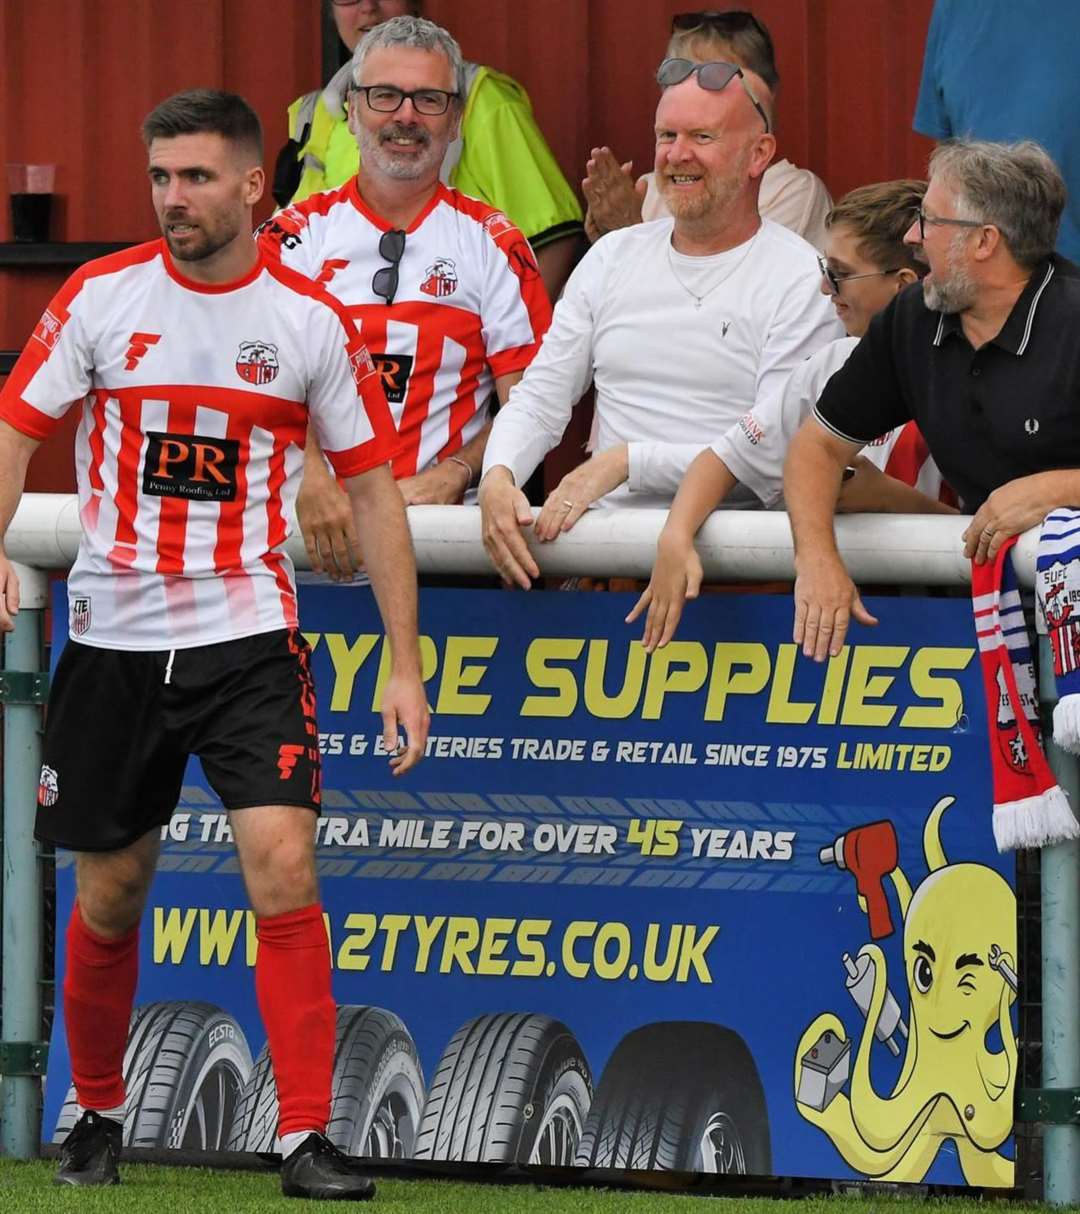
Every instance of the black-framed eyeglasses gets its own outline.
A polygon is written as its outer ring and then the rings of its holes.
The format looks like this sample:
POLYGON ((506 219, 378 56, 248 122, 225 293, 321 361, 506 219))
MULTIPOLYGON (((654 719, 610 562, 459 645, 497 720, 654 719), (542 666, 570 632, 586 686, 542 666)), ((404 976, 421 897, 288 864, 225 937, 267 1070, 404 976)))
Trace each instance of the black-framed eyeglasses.
POLYGON ((428 116, 438 116, 446 113, 452 99, 458 99, 460 93, 430 88, 408 91, 389 85, 354 86, 353 91, 365 94, 368 107, 374 111, 382 113, 392 113, 397 111, 406 100, 411 101, 414 108, 418 113, 428 116))
POLYGON ((742 68, 738 65, 722 61, 698 63, 682 58, 668 58, 663 61, 657 71, 656 79, 663 89, 683 82, 692 75, 696 75, 699 86, 708 91, 723 91, 733 78, 738 78, 743 89, 764 122, 766 134, 772 129, 766 112, 748 85, 742 68))
POLYGON ((823 257, 819 256, 818 263, 821 275, 829 287, 829 294, 836 296, 840 295, 843 284, 857 280, 872 277, 885 276, 899 272, 903 267, 896 267, 873 272, 869 272, 857 274, 839 274, 831 268, 823 257))
POLYGON ((373 293, 383 299, 388 306, 393 303, 399 283, 399 264, 404 252, 406 241, 406 231, 399 229, 391 229, 384 232, 380 238, 378 251, 380 256, 390 264, 377 270, 373 277, 371 287, 373 293))
POLYGON ((921 207, 912 208, 913 222, 918 224, 920 241, 925 241, 925 227, 929 225, 936 226, 945 225, 974 228, 980 228, 986 225, 981 221, 954 218, 936 217, 927 215, 921 207))

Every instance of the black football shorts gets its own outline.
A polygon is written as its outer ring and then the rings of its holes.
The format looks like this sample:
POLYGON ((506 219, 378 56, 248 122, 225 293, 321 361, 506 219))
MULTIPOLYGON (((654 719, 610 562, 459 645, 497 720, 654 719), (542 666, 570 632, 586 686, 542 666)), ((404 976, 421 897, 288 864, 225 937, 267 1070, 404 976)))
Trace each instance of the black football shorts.
POLYGON ((198 755, 208 781, 227 810, 269 805, 297 805, 318 811, 320 803, 320 765, 315 695, 308 645, 298 631, 285 629, 225 642, 170 651, 117 651, 69 641, 59 659, 48 702, 35 834, 38 839, 77 851, 112 851, 127 846, 152 829, 168 822, 178 801, 188 755, 198 755))

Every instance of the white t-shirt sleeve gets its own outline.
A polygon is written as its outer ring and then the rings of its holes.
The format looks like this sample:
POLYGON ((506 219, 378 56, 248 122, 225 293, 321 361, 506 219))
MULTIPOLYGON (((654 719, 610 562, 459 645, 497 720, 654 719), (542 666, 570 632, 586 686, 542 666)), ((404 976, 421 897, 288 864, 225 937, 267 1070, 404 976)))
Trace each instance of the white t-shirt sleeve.
POLYGON ((789 446, 800 425, 810 414, 829 378, 846 360, 859 339, 845 338, 829 344, 795 368, 780 393, 748 412, 725 434, 711 444, 711 448, 738 481, 753 491, 768 508, 781 504, 784 463, 789 446))
POLYGON ((597 306, 601 300, 606 256, 603 239, 591 248, 570 276, 539 351, 520 380, 511 390, 507 403, 497 414, 485 453, 483 473, 498 465, 509 468, 517 485, 522 486, 546 455, 557 445, 572 415, 573 407, 586 391, 593 377, 593 344, 597 306))
POLYGON ((652 443, 634 442, 628 443, 628 486, 631 491, 674 495, 693 460, 708 444, 703 441, 699 443, 652 443))

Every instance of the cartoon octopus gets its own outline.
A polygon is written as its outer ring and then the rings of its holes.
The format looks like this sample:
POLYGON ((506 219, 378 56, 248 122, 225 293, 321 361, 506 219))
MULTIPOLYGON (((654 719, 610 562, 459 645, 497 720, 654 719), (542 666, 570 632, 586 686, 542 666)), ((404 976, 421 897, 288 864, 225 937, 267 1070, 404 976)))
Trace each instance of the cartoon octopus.
MULTIPOLYGON (((999 873, 979 863, 948 863, 940 841, 940 818, 956 798, 946 796, 933 808, 924 826, 923 846, 929 874, 914 892, 900 868, 891 873, 904 921, 903 956, 910 1003, 907 1049, 897 1083, 890 1095, 879 1095, 871 1079, 871 1053, 878 1021, 888 997, 886 957, 877 945, 867 944, 859 954, 871 958, 874 983, 851 1074, 850 1096, 841 1091, 821 1109, 797 1100, 799 1114, 825 1132, 850 1167, 874 1179, 913 1182, 922 1181, 946 1139, 954 1141, 964 1178, 971 1186, 1013 1186, 1014 1162, 998 1151, 1013 1129, 1013 1092, 1017 1071, 1017 1051, 1009 1008, 1015 998, 1016 896, 999 873), (996 1025, 1002 1048, 994 1053, 987 1038, 996 1025)), ((848 1039, 842 1021, 832 1013, 818 1016, 801 1036, 795 1056, 795 1092, 799 1094, 804 1058, 829 1031, 843 1044, 848 1039)))

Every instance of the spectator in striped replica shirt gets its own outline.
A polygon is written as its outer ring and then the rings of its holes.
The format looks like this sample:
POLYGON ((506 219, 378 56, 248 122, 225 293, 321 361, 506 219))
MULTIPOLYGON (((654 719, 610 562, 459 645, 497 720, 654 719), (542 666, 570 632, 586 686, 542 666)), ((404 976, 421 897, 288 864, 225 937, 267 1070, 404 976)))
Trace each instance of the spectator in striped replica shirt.
MULTIPOLYGON (((402 500, 385 463, 397 440, 374 365, 344 310, 319 285, 261 256, 252 235, 251 212, 264 187, 259 119, 238 95, 198 89, 163 101, 144 122, 152 196, 163 238, 85 265, 55 295, 0 394, 0 537, 14 515, 32 452, 72 407, 81 412, 75 457, 83 535, 68 585, 70 634, 51 685, 35 831, 38 838, 75 852, 77 899, 67 930, 62 1010, 80 1116, 61 1147, 58 1183, 80 1186, 116 1183, 126 1100, 123 1062, 138 973, 139 926, 159 852, 161 832, 176 806, 187 759, 195 753, 229 816, 259 941, 254 983, 276 1078, 285 1195, 359 1199, 373 1195, 374 1183, 327 1140, 336 1021, 326 930, 318 899, 314 847, 320 792, 318 730, 308 645, 299 631, 285 517, 299 479, 309 418, 346 488, 393 654, 394 669, 383 698, 383 731, 397 775, 423 755, 429 717, 419 669, 415 566, 402 500)), ((18 606, 18 578, 0 546, 0 631, 11 631, 18 606)))
MULTIPOLYGON (((781 396, 751 411, 695 459, 679 489, 659 540, 652 580, 627 619, 632 623, 648 608, 642 642, 650 651, 667 643, 675 633, 686 598, 696 598, 702 582, 702 566, 692 539, 707 517, 739 483, 753 491, 767 508, 782 507, 783 465, 790 442, 815 405, 829 379, 845 363, 874 318, 903 289, 918 281, 926 268, 903 238, 927 188, 925 181, 901 180, 863 186, 848 193, 826 216, 825 258, 820 259, 821 291, 830 297, 848 336, 831 342, 794 369, 781 396)), ((847 512, 955 513, 956 496, 944 481, 915 422, 911 421, 879 437, 856 458, 838 504, 847 512)))
MULTIPOLYGON (((260 243, 267 255, 325 285, 357 322, 379 370, 400 439, 391 466, 407 505, 459 503, 478 475, 490 430, 489 401, 493 393, 503 402, 535 356, 552 314, 533 252, 521 232, 502 212, 441 183, 438 172, 461 121, 464 69, 459 46, 448 32, 421 17, 399 16, 376 25, 362 40, 353 57, 348 121, 363 153, 356 176, 339 189, 317 194, 280 212, 261 229, 260 243)), ((351 518, 347 502, 318 455, 318 443, 309 443, 304 483, 298 501, 298 518, 315 568, 339 579, 353 574, 351 518)))

